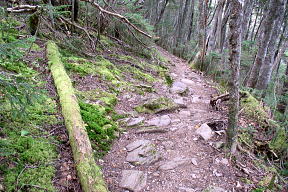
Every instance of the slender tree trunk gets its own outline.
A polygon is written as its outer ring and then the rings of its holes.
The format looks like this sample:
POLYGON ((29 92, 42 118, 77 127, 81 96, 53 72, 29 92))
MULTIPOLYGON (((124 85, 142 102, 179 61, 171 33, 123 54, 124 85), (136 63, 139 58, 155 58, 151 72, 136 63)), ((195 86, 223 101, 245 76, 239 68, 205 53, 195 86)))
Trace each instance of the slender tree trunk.
POLYGON ((194 14, 194 12, 195 0, 191 0, 190 12, 190 16, 189 20, 190 18, 188 33, 187 37, 187 41, 190 41, 191 39, 192 34, 193 30, 194 14))
POLYGON ((229 103, 229 115, 228 119, 227 138, 227 146, 233 154, 236 149, 237 139, 238 123, 239 101, 239 76, 240 66, 241 44, 241 34, 242 14, 243 16, 242 9, 242 5, 241 0, 231 0, 231 4, 232 8, 230 18, 229 27, 230 31, 229 42, 230 49, 229 58, 229 63, 231 70, 231 78, 229 85, 229 92, 230 96, 229 103))
POLYGON ((260 43, 256 57, 256 58, 251 70, 250 76, 247 83, 248 87, 255 88, 259 74, 260 69, 262 65, 267 52, 267 50, 271 36, 276 14, 277 8, 279 6, 280 0, 271 0, 270 3, 269 8, 269 12, 263 24, 264 24, 264 29, 263 36, 260 43))
POLYGON ((244 6, 243 9, 243 16, 244 14, 242 25, 242 39, 244 40, 249 30, 248 26, 250 25, 251 17, 253 10, 254 0, 245 0, 244 6))
POLYGON ((256 86, 257 89, 265 89, 267 88, 270 81, 273 69, 274 59, 276 48, 277 43, 277 39, 279 39, 280 31, 281 33, 281 28, 283 24, 283 19, 285 11, 284 12, 285 7, 285 3, 283 2, 282 1, 281 6, 279 6, 276 12, 277 14, 275 18, 275 20, 276 20, 274 25, 272 34, 271 39, 269 42, 268 48, 267 49, 267 53, 262 66, 261 67, 259 74, 259 75, 256 86))
POLYGON ((287 112, 288 101, 287 96, 288 98, 288 63, 286 59, 288 58, 283 59, 285 60, 286 66, 285 79, 283 85, 283 87, 281 93, 282 99, 279 103, 277 107, 278 111, 284 114, 286 112, 287 112))
POLYGON ((165 2, 161 10, 159 15, 156 20, 155 25, 154 23, 155 26, 158 25, 162 18, 164 14, 166 8, 169 1, 170 0, 165 0, 165 2))

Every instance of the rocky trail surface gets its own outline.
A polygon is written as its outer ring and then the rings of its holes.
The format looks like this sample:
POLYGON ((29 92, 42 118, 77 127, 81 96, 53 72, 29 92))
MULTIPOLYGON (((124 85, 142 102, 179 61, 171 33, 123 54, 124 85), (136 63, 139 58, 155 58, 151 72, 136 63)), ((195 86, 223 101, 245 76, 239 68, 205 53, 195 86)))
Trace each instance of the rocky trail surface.
POLYGON ((224 140, 224 131, 220 129, 217 130, 208 123, 220 120, 225 120, 225 116, 219 112, 213 110, 209 104, 211 96, 218 92, 212 87, 212 83, 199 74, 191 70, 186 62, 174 56, 161 48, 158 48, 162 55, 170 61, 170 74, 174 81, 172 87, 160 82, 155 82, 153 87, 155 92, 142 95, 134 95, 131 93, 123 94, 120 98, 116 109, 121 112, 130 114, 130 117, 124 120, 127 122, 125 130, 114 143, 111 150, 99 163, 103 168, 103 172, 110 191, 115 192, 143 191, 160 192, 195 192, 208 190, 212 192, 233 191, 246 191, 245 185, 239 182, 237 175, 238 170, 233 167, 231 162, 219 148, 224 140), (138 105, 148 100, 160 98, 161 97, 169 98, 180 107, 169 110, 165 110, 154 113, 136 113, 134 108, 138 105))

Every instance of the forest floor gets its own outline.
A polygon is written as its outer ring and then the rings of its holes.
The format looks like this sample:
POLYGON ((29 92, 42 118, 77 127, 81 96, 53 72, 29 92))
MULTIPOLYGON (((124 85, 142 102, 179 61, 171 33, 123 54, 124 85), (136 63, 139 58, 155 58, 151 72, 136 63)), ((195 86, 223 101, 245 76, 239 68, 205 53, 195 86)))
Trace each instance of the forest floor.
POLYGON ((174 81, 172 88, 159 82, 155 82, 153 86, 155 92, 151 93, 147 93, 143 96, 129 93, 122 94, 116 107, 117 111, 124 113, 134 114, 134 117, 125 119, 131 126, 127 128, 114 143, 112 148, 99 164, 103 167, 103 171, 110 191, 117 192, 129 191, 174 192, 178 191, 181 192, 203 191, 209 187, 216 187, 214 191, 251 191, 251 185, 242 183, 245 173, 234 166, 232 160, 226 156, 222 149, 218 149, 218 145, 225 141, 225 136, 220 131, 209 140, 205 140, 195 132, 202 124, 219 120, 227 123, 227 113, 213 110, 209 103, 212 96, 217 94, 217 90, 213 87, 213 83, 199 73, 191 69, 185 61, 158 47, 159 52, 170 61, 170 74, 174 81), (133 112, 136 106, 152 98, 158 98, 165 97, 182 103, 186 107, 171 111, 167 111, 157 114, 138 114, 133 112), (178 86, 182 87, 184 82, 188 89, 185 96, 181 96, 172 90, 178 86), (143 131, 144 127, 153 125, 152 131, 143 131))

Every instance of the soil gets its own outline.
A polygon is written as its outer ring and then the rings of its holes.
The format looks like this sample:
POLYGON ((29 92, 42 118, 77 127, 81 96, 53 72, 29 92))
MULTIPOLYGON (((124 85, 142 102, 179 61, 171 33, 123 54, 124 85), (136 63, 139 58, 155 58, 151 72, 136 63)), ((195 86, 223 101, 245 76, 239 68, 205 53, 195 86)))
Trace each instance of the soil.
MULTIPOLYGON (((217 141, 225 141, 225 135, 221 135, 215 134, 212 139, 205 141, 194 132, 201 124, 217 120, 225 121, 227 117, 225 113, 213 110, 209 104, 210 98, 217 93, 217 89, 213 88, 213 82, 198 73, 190 69, 187 63, 183 60, 172 55, 158 46, 160 53, 170 61, 170 71, 175 83, 184 79, 189 79, 194 83, 189 85, 189 94, 183 98, 188 108, 166 113, 171 118, 172 122, 168 127, 170 131, 163 133, 147 133, 139 134, 135 128, 130 128, 121 134, 119 138, 115 141, 111 150, 103 159, 98 162, 103 168, 103 172, 110 191, 115 192, 125 192, 130 190, 120 188, 121 174, 122 170, 138 170, 143 171, 148 174, 147 184, 142 191, 159 192, 169 192, 202 191, 209 186, 217 186, 225 189, 229 191, 250 191, 250 186, 245 184, 240 181, 243 172, 235 167, 230 159, 226 157, 224 151, 214 148, 213 143, 217 141), (156 145, 157 151, 161 152, 161 159, 156 163, 149 165, 134 166, 126 161, 127 152, 125 147, 132 142, 141 139, 150 140, 156 145), (194 158, 197 162, 177 167, 171 170, 160 171, 158 167, 165 162, 178 157, 189 158, 194 158), (187 117, 180 112, 188 111, 192 114, 187 117)), ((116 106, 116 110, 128 113, 133 113, 133 108, 140 103, 150 98, 161 97, 163 96, 174 99, 182 97, 181 96, 169 92, 169 87, 163 82, 155 82, 153 87, 157 93, 146 93, 142 96, 128 92, 120 96, 118 105, 116 106)), ((144 117, 148 120, 164 114, 139 114, 138 117, 144 117)))

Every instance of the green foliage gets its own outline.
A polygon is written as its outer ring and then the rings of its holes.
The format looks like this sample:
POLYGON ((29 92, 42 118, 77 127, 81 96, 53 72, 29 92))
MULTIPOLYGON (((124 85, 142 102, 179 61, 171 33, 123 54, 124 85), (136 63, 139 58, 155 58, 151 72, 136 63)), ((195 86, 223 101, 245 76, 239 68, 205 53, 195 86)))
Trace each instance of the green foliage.
POLYGON ((92 146, 95 151, 97 156, 100 157, 106 153, 109 150, 113 140, 115 137, 114 133, 117 129, 117 125, 111 120, 106 117, 108 111, 112 111, 108 107, 105 114, 105 112, 101 112, 96 105, 89 104, 81 102, 79 104, 80 106, 82 118, 86 125, 86 129, 88 133, 88 135, 92 143, 92 146))

